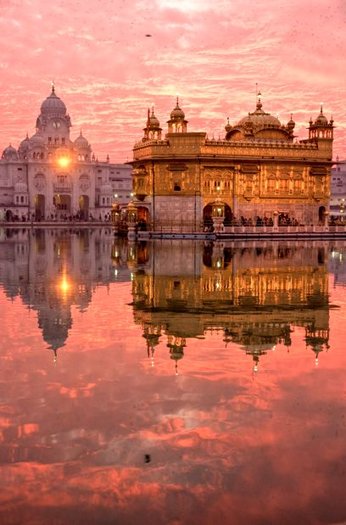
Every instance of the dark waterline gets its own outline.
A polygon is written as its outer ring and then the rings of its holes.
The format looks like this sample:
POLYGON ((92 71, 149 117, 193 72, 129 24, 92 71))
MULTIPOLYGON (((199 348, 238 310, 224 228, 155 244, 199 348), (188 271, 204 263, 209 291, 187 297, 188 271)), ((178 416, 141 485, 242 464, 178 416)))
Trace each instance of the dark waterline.
POLYGON ((236 524, 324 524, 345 522, 345 382, 346 244, 342 241, 290 242, 217 242, 159 241, 135 244, 116 239, 107 228, 97 230, 0 230, 0 303, 2 322, 0 337, 0 451, 1 471, 0 522, 6 524, 142 524, 205 524, 222 522, 236 524))

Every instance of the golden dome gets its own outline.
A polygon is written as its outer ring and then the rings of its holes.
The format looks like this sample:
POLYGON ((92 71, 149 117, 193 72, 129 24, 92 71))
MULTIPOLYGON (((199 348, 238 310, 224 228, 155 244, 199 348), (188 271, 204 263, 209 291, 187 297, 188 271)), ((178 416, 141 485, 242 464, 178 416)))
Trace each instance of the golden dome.
POLYGON ((321 106, 319 115, 318 116, 316 119, 314 124, 318 126, 324 126, 328 125, 328 121, 327 119, 323 113, 323 107, 321 106))
POLYGON ((147 127, 150 129, 159 129, 160 127, 160 123, 154 113, 154 108, 152 108, 151 115, 150 114, 149 110, 148 113, 148 120, 147 127))
POLYGON ((173 120, 184 120, 185 118, 185 114, 183 110, 181 109, 179 105, 179 100, 177 96, 176 105, 175 107, 170 114, 170 119, 173 120))
POLYGON ((259 98, 256 105, 256 110, 240 120, 236 126, 237 127, 249 127, 249 125, 255 130, 266 128, 281 128, 281 124, 279 120, 275 117, 268 113, 264 112, 262 108, 262 104, 259 98))

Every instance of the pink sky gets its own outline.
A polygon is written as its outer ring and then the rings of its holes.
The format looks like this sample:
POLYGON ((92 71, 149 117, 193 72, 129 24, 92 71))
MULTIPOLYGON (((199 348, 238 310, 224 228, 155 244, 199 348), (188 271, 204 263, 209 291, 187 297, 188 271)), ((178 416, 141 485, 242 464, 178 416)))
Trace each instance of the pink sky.
POLYGON ((264 109, 286 123, 293 112, 298 138, 306 138, 306 127, 310 116, 315 117, 322 101, 327 118, 333 115, 336 124, 334 156, 346 157, 346 69, 345 64, 346 42, 346 5, 344 0, 315 1, 311 0, 152 0, 94 0, 69 2, 65 0, 0 0, 0 150, 11 142, 16 147, 27 131, 32 134, 42 100, 49 95, 51 80, 55 81, 56 91, 66 104, 73 122, 72 139, 78 135, 81 127, 101 160, 109 153, 113 163, 131 160, 133 143, 141 138, 148 106, 155 106, 163 131, 178 94, 189 123, 189 131, 206 131, 211 136, 223 136, 227 115, 233 124, 254 108, 256 81, 260 87, 264 109))

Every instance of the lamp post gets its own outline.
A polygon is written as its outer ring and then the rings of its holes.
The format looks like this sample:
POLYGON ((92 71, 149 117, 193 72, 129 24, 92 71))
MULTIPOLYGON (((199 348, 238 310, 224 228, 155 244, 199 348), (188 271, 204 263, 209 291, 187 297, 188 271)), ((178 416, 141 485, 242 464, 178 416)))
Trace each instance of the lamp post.
POLYGON ((131 240, 135 240, 136 236, 136 231, 137 214, 137 210, 133 202, 134 201, 130 201, 127 208, 127 214, 128 234, 128 239, 131 240))

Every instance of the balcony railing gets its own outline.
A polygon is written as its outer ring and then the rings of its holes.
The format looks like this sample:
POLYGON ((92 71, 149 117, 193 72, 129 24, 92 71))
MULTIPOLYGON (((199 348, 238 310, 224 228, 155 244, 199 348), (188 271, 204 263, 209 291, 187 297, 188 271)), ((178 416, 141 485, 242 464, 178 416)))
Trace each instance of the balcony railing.
POLYGON ((53 191, 54 189, 54 193, 70 193, 72 190, 72 185, 70 184, 54 184, 53 191))

